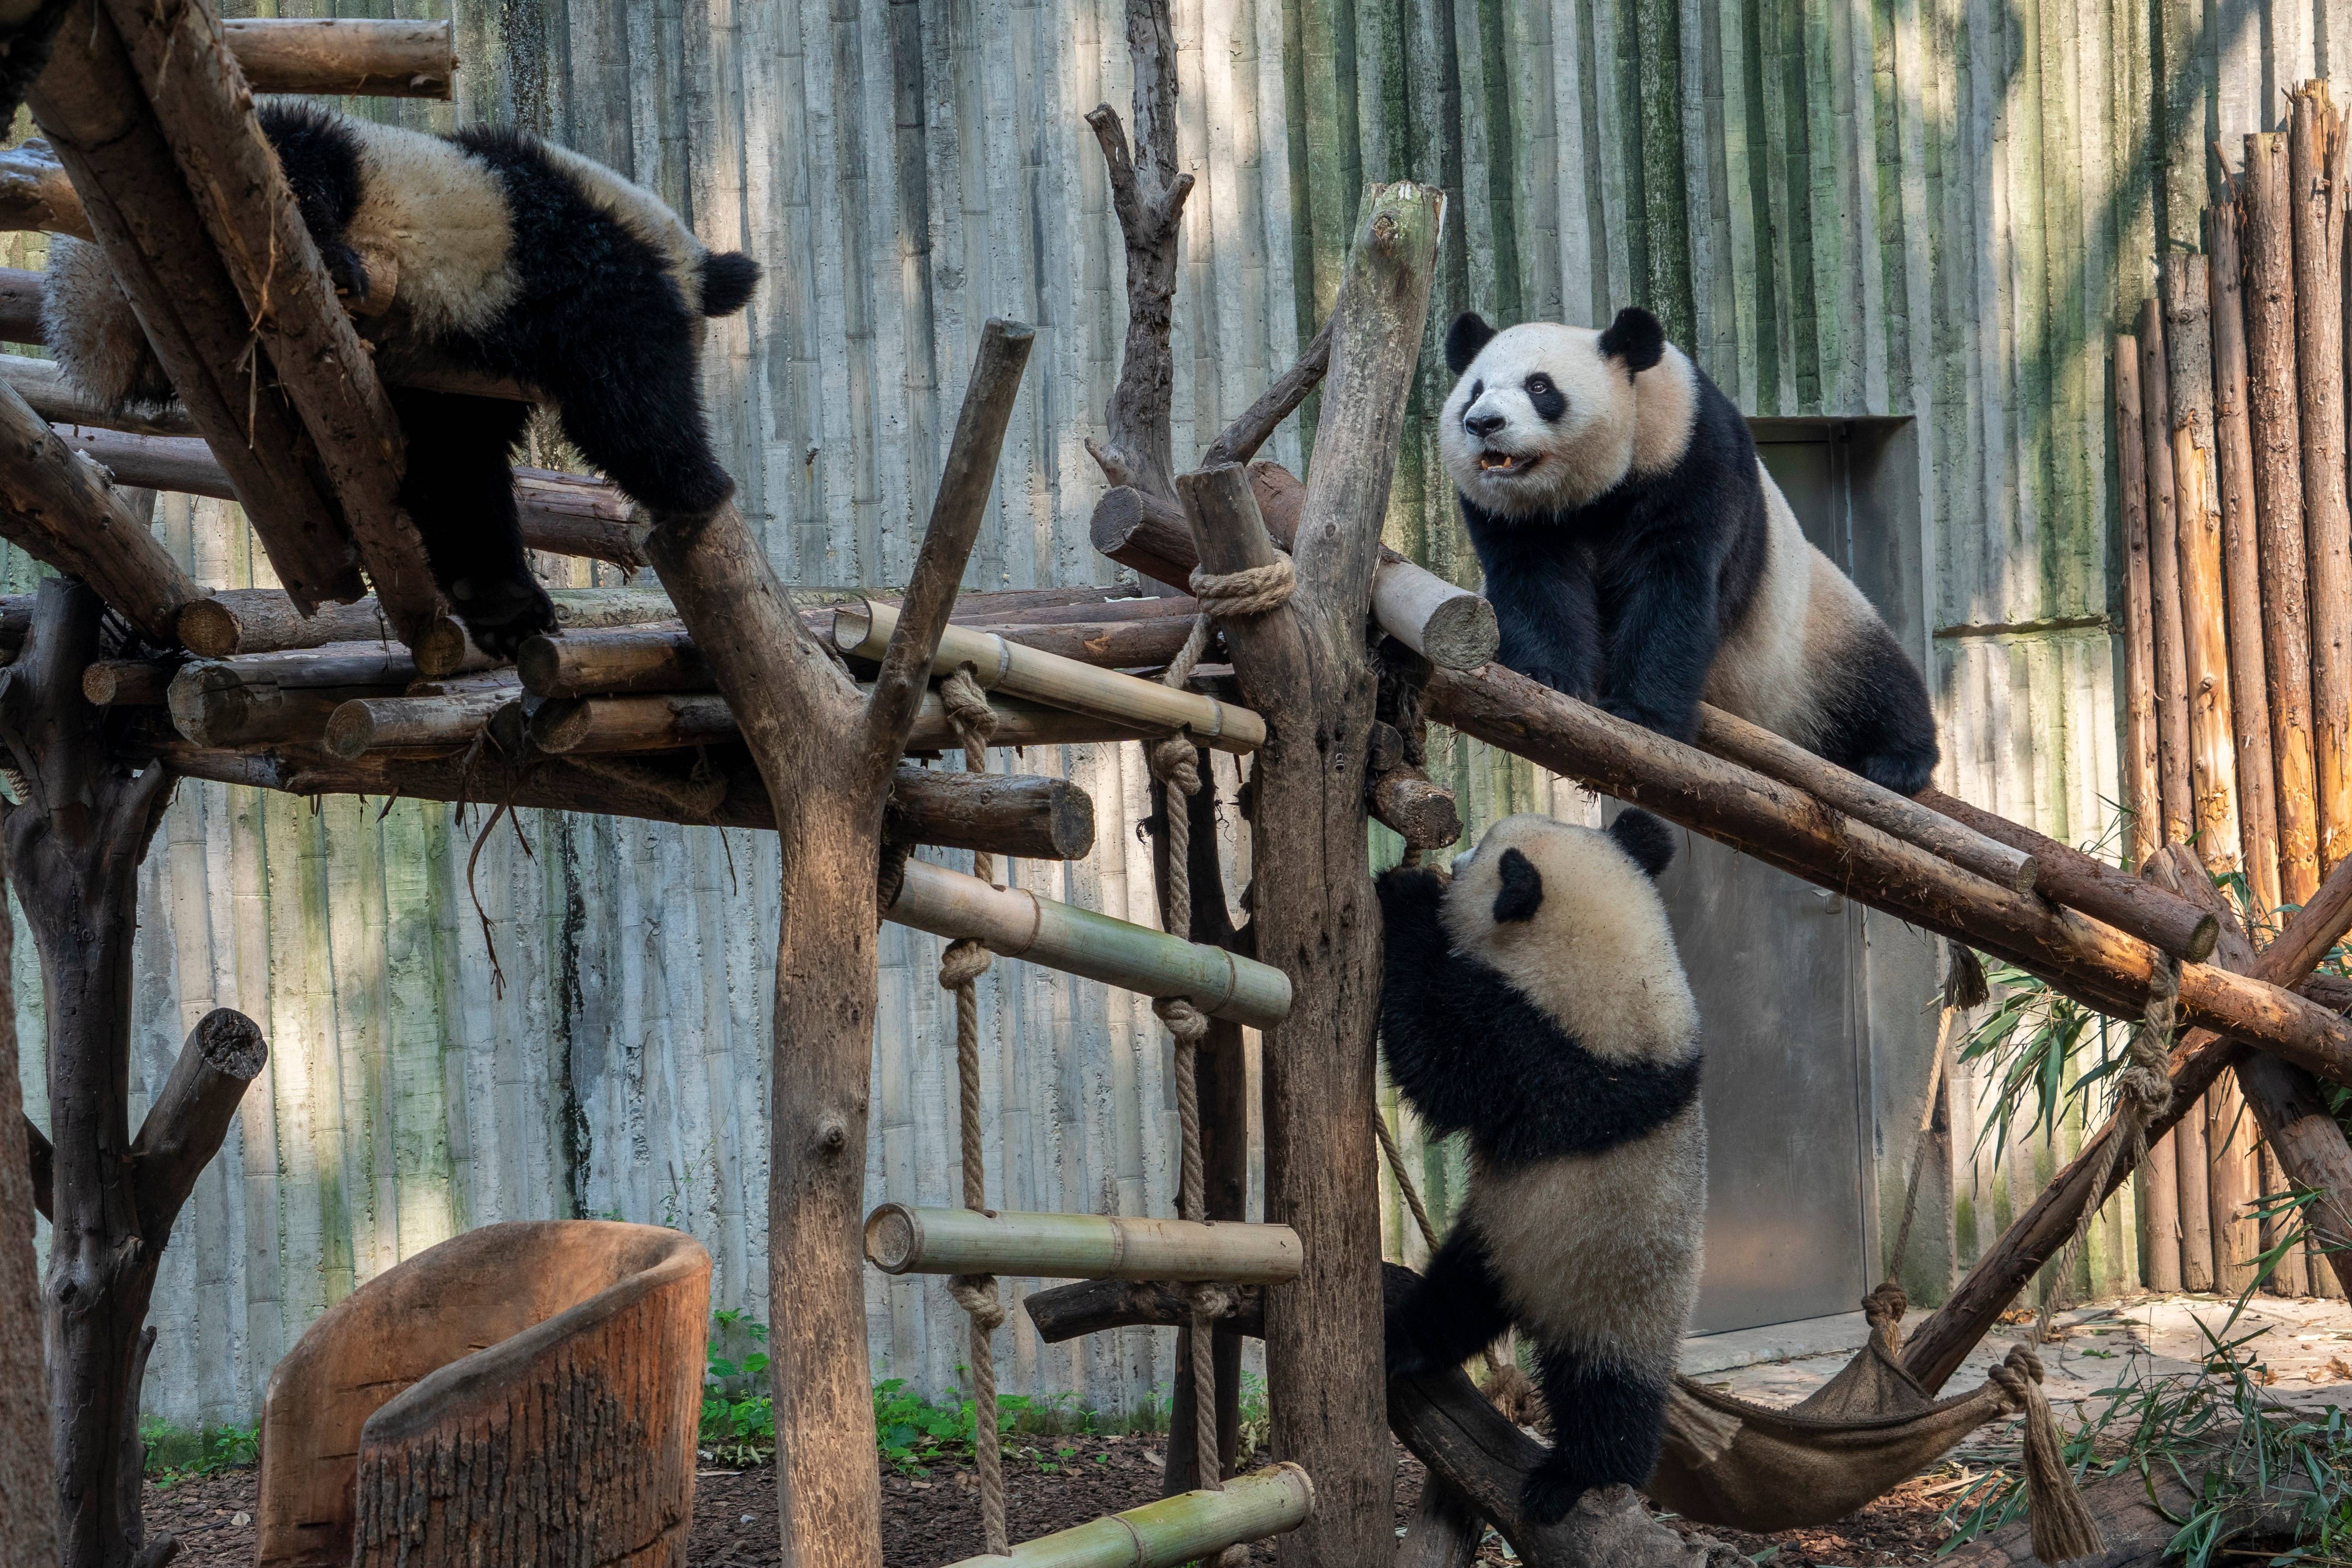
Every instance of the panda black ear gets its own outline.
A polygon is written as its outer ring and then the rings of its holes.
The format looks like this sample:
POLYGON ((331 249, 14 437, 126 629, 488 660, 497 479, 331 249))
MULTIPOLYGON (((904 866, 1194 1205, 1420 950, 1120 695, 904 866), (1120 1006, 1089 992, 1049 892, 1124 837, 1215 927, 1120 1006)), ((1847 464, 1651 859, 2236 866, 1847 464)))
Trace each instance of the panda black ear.
POLYGON ((1630 373, 1636 374, 1655 366, 1663 356, 1665 340, 1661 324, 1649 311, 1636 307, 1628 307, 1621 310, 1613 322, 1600 337, 1598 346, 1602 356, 1622 359, 1630 373))
POLYGON ((1628 808, 1621 813, 1607 829, 1610 835, 1648 876, 1655 879, 1674 859, 1675 845, 1671 829, 1657 817, 1643 810, 1628 808))
POLYGON ((1493 905, 1493 918, 1498 924, 1531 920, 1544 901, 1542 875, 1520 850, 1507 847, 1499 861, 1500 887, 1493 905))
POLYGON ((1497 331, 1475 311, 1465 311, 1456 317, 1449 328, 1445 342, 1445 357, 1449 371, 1457 375, 1464 372, 1497 331))

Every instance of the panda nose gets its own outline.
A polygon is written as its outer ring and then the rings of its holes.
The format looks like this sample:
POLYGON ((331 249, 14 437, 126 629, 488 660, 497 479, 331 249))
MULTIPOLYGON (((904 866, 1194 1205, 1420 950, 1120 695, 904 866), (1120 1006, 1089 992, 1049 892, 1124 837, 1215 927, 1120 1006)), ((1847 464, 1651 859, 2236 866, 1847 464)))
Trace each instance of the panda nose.
POLYGON ((1485 438, 1503 427, 1507 421, 1503 416, 1490 413, 1482 415, 1473 414, 1465 416, 1463 422, 1466 430, 1476 437, 1485 438))

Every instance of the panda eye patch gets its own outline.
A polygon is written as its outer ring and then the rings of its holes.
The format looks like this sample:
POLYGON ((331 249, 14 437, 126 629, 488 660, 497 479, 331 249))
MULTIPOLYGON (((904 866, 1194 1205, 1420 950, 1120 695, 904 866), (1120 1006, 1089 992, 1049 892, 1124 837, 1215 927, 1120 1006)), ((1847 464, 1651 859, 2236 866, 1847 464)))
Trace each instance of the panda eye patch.
POLYGON ((1527 377, 1522 385, 1535 413, 1547 423, 1556 423, 1566 410, 1568 401, 1566 395, 1559 390, 1549 376, 1542 373, 1536 373, 1527 377))

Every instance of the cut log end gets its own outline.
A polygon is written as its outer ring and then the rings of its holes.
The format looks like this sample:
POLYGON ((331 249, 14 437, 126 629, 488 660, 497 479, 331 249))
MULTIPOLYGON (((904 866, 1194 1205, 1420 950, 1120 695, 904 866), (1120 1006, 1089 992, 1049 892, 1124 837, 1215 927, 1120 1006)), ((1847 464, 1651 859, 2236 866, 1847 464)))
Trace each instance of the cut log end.
POLYGON ((238 652, 242 628, 232 607, 215 598, 200 598, 180 607, 175 626, 182 643, 192 652, 207 658, 227 658, 238 652))
POLYGON ((421 678, 430 680, 443 679, 458 671, 467 661, 468 641, 463 626, 445 611, 436 610, 411 644, 411 651, 421 678))
POLYGON ((357 759, 366 753, 373 744, 375 730, 374 719, 368 701, 355 699, 338 707, 330 717, 324 731, 323 748, 329 754, 346 761, 357 759))
POLYGON ((210 1067, 241 1082, 248 1083, 259 1075, 268 1059, 267 1043, 260 1028, 252 1019, 232 1008, 215 1008, 198 1022, 192 1040, 210 1067))
POLYGON ((1454 668, 1473 668, 1492 659, 1499 647, 1499 630, 1492 606, 1485 598, 1466 594, 1443 600, 1422 626, 1423 653, 1433 664, 1454 668))
POLYGON ((903 1274, 914 1263, 920 1252, 920 1233, 912 1211, 900 1205, 889 1204, 879 1206, 867 1219, 865 1230, 867 1259, 887 1274, 903 1274))

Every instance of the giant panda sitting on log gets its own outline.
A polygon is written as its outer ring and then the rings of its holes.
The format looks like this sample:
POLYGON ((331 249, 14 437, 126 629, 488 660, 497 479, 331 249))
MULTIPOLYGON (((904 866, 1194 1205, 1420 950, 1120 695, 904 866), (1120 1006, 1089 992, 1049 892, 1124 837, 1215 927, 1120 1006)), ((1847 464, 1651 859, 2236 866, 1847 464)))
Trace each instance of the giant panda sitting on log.
POLYGON ((1906 796, 1927 787, 1939 753, 1926 682, 1872 605, 1828 558, 1809 543, 1780 490, 1762 468, 1739 412, 1643 310, 1628 307, 1606 331, 1532 322, 1497 331, 1474 312, 1456 318, 1446 337, 1447 366, 1460 377, 1441 415, 1440 442, 1500 626, 1502 664, 1552 688, 1682 742, 1692 739, 1702 698, 1906 796))
MULTIPOLYGON (((348 118, 303 103, 271 103, 258 113, 328 269, 349 307, 369 313, 362 334, 392 354, 411 353, 537 387, 558 405, 565 436, 635 500, 657 514, 704 514, 726 500, 734 487, 712 449, 697 381, 703 319, 731 314, 747 303, 761 269, 743 254, 709 251, 661 199, 595 163, 520 132, 485 128, 440 136, 348 118)), ((421 531, 435 576, 481 648, 502 658, 555 624, 551 604, 527 563, 509 463, 530 411, 518 401, 389 388, 409 453, 399 501, 421 531)), ((94 245, 54 239, 45 300, 46 334, 64 374, 92 399, 124 412, 168 403, 173 394, 106 260, 94 245)))
POLYGON ((1674 853, 1668 828, 1645 812, 1626 810, 1605 833, 1528 815, 1496 823, 1446 881, 1430 868, 1394 868, 1378 880, 1386 935, 1381 1026, 1390 1076, 1431 1131, 1467 1133, 1473 1172, 1466 1203, 1423 1279, 1386 1321, 1387 1372, 1392 1379, 1459 1364, 1515 1324, 1535 1347, 1553 1448, 1524 1483, 1524 1511, 1538 1524, 1562 1519, 1586 1489, 1617 1482, 1643 1487, 1658 1459, 1670 1382, 1697 1289, 1706 1198, 1697 1012, 1654 881, 1674 853))

